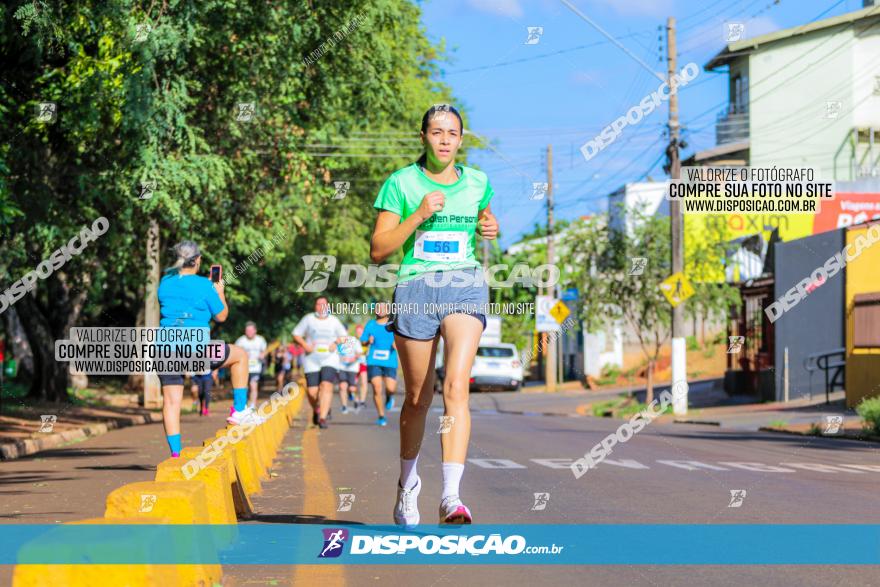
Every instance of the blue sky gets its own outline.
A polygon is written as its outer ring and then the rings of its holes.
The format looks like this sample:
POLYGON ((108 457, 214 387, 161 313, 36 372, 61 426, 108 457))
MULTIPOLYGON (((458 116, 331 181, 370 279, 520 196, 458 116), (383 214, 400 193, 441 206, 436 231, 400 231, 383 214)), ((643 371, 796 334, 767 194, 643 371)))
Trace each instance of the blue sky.
MULTIPOLYGON (((664 179, 662 152, 668 111, 664 103, 637 125, 625 128, 615 142, 588 162, 580 155, 580 146, 654 90, 661 83, 649 71, 617 47, 558 0, 426 0, 421 3, 424 25, 432 41, 446 40, 449 61, 443 64, 443 81, 450 85, 458 104, 466 108, 466 126, 492 141, 493 149, 471 151, 470 162, 486 171, 497 194, 492 205, 502 225, 502 247, 514 243, 519 235, 547 217, 544 202, 529 200, 533 181, 545 181, 545 148, 552 143, 557 218, 571 218, 604 210, 606 194, 647 174, 654 179, 664 179), (544 27, 538 44, 526 45, 527 27, 544 27)), ((713 2, 686 0, 570 0, 580 10, 653 69, 665 75, 665 25, 668 15, 678 19, 678 69, 692 61, 700 66, 700 75, 679 93, 680 115, 688 145, 683 154, 715 146, 714 117, 727 104, 727 74, 704 72, 701 67, 726 44, 726 23, 744 23, 747 38, 860 9, 863 0, 720 0, 713 2)))

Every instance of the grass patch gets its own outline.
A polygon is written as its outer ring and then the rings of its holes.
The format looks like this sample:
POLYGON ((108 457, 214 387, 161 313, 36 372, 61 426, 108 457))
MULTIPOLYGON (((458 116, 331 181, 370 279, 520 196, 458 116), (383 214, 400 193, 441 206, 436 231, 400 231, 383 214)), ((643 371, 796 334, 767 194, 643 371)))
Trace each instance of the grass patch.
POLYGON ((621 374, 620 369, 614 365, 608 365, 603 368, 599 378, 597 380, 597 384, 601 386, 606 385, 613 385, 617 383, 617 381, 621 374))
POLYGON ((787 421, 783 420, 772 420, 768 425, 769 427, 774 428, 782 428, 788 425, 787 421))
POLYGON ((863 399, 861 403, 856 407, 856 412, 863 418, 864 422, 863 426, 866 432, 876 435, 880 435, 880 397, 872 397, 874 398, 863 399))
POLYGON ((591 408, 593 416, 598 417, 608 417, 614 413, 612 412, 626 401, 626 397, 619 397, 592 404, 591 408))
MULTIPOLYGON (((642 403, 634 402, 625 406, 616 412, 616 416, 624 419, 628 419, 638 413, 647 409, 649 405, 642 403)), ((673 408, 671 404, 665 406, 661 413, 663 415, 673 413, 673 408)), ((656 413, 656 405, 654 410, 656 413)))
POLYGON ((696 336, 691 335, 686 337, 686 346, 687 350, 692 351, 700 350, 699 344, 696 336))

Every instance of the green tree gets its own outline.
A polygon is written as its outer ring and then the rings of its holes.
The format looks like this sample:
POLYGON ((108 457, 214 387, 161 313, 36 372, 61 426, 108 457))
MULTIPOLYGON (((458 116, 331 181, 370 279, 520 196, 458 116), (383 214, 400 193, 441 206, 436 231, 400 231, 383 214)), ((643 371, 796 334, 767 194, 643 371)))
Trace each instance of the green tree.
MULTIPOLYGON (((301 255, 315 252, 338 255, 339 262, 366 262, 374 194, 382 178, 418 153, 412 141, 383 152, 367 147, 368 157, 352 156, 350 147, 364 144, 363 137, 416 137, 420 116, 431 103, 450 100, 449 89, 433 80, 444 49, 426 40, 418 7, 404 0, 378 0, 365 7, 353 1, 258 3, 242 0, 175 1, 142 5, 125 0, 95 1, 21 2, 5 8, 0 44, 5 65, 0 116, 3 147, 0 152, 0 226, 4 231, 0 257, 3 273, 17 280, 99 215, 110 219, 110 230, 15 304, 35 355, 31 395, 54 400, 66 399, 67 363, 54 363, 54 339, 65 338, 70 325, 132 325, 142 313, 146 276, 144 236, 151 223, 158 223, 164 249, 184 237, 199 241, 206 261, 232 268, 250 258, 255 260, 228 289, 232 318, 218 334, 231 337, 246 319, 258 319, 265 333, 275 331, 313 302, 296 292, 303 273, 301 255), (57 119, 51 124, 40 123, 34 114, 40 101, 57 103, 57 119), (331 200, 334 180, 351 181, 351 190, 344 201, 331 200), (140 199, 142 185, 155 184, 150 199, 140 199), (272 241, 281 232, 288 238, 272 241)), ((384 293, 366 289, 338 293, 365 299, 384 293)))

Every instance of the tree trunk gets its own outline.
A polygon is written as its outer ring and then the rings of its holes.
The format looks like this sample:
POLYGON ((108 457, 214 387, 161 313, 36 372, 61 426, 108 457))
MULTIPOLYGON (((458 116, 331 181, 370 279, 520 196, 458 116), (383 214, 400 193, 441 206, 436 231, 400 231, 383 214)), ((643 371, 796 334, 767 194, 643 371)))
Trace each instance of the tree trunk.
POLYGON ((91 273, 88 269, 94 269, 96 262, 87 267, 83 268, 77 274, 80 280, 75 289, 69 281, 68 276, 64 271, 57 271, 39 285, 36 291, 29 293, 20 299, 16 306, 17 311, 33 354, 34 372, 28 396, 41 401, 69 401, 68 388, 70 384, 70 362, 55 362, 55 340, 68 338, 70 328, 76 324, 86 300, 91 280, 91 273), (39 302, 37 295, 41 289, 45 289, 47 302, 45 306, 39 302))
MULTIPOLYGON (((144 390, 144 375, 139 373, 133 373, 128 376, 125 389, 133 393, 141 394, 144 390)), ((145 318, 145 306, 140 303, 136 319, 135 326, 138 327, 143 327, 145 318)), ((143 299, 143 293, 140 294, 139 299, 143 299)), ((141 287, 141 293, 144 290, 141 287)))
POLYGON ((28 342, 26 333, 22 325, 17 312, 14 307, 9 307, 6 311, 1 314, 6 338, 7 350, 7 354, 16 359, 18 363, 18 378, 25 380, 30 380, 34 371, 33 366, 33 356, 28 342))
POLYGON ((16 306, 22 325, 27 335, 28 342, 33 353, 33 376, 28 394, 31 398, 41 401, 68 401, 67 389, 69 385, 69 365, 65 362, 56 362, 54 355, 54 338, 47 318, 40 310, 36 301, 32 295, 28 294, 21 298, 16 306))
POLYGON ((653 383, 654 361, 649 359, 647 367, 646 401, 645 401, 646 405, 650 405, 654 398, 653 387, 653 383))

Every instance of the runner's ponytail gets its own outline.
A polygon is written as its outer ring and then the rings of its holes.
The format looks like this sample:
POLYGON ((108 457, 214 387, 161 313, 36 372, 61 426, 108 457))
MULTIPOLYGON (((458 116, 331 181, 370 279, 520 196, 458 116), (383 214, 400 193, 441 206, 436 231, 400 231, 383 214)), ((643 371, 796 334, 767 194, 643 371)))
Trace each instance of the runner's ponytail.
POLYGON ((176 255, 176 259, 175 263, 164 271, 167 275, 174 275, 179 273, 182 268, 194 267, 197 260, 201 255, 198 245, 192 241, 185 240, 176 244, 172 249, 176 255))

